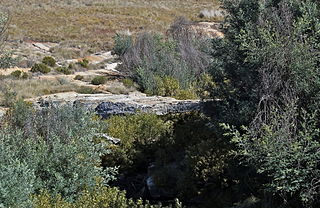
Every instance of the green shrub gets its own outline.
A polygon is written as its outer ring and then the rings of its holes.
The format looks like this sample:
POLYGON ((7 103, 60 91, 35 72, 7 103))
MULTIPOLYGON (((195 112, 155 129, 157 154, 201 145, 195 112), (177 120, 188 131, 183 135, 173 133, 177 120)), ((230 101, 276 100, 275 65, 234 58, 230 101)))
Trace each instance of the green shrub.
POLYGON ((113 50, 114 53, 120 56, 124 55, 128 49, 132 46, 132 37, 128 35, 115 34, 117 35, 114 38, 115 44, 113 50))
POLYGON ((77 93, 84 94, 96 94, 101 92, 97 90, 90 87, 85 87, 83 86, 76 90, 77 93))
POLYGON ((105 84, 107 80, 107 78, 103 76, 97 76, 92 79, 91 84, 96 85, 98 85, 105 84))
POLYGON ((69 75, 73 72, 71 70, 66 67, 57 67, 55 70, 60 73, 62 73, 66 75, 69 75))
POLYGON ((132 79, 126 78, 127 79, 123 79, 122 82, 125 87, 130 88, 134 87, 134 81, 132 79))
POLYGON ((84 76, 80 75, 76 75, 74 79, 77 80, 83 80, 84 78, 84 76))
POLYGON ((1 92, 3 96, 3 100, 1 101, 1 105, 7 107, 12 107, 15 103, 17 100, 17 94, 12 88, 7 85, 0 85, 1 92))
MULTIPOLYGON (((300 199, 306 207, 313 207, 311 205, 317 201, 320 192, 314 181, 319 181, 320 179, 318 164, 320 157, 320 150, 318 120, 316 113, 309 115, 304 111, 299 116, 295 103, 291 104, 281 111, 275 108, 271 113, 269 120, 266 120, 259 129, 251 128, 243 128, 243 135, 233 129, 230 134, 233 136, 233 142, 239 147, 236 151, 237 155, 242 157, 243 161, 247 164, 254 166, 259 174, 266 175, 269 180, 265 180, 264 186, 266 191, 279 194, 286 201, 293 199, 300 199), (294 122, 298 126, 292 126, 294 122), (299 126, 299 130, 295 128, 299 126)), ((230 130, 229 126, 225 127, 230 130)))
POLYGON ((177 24, 172 26, 168 36, 164 37, 160 35, 148 33, 145 33, 138 36, 132 45, 121 57, 125 69, 132 73, 133 77, 138 83, 142 90, 149 94, 172 96, 174 94, 176 94, 177 88, 184 90, 188 90, 197 79, 199 75, 207 71, 210 62, 210 58, 207 51, 205 53, 205 45, 210 45, 207 40, 194 34, 189 30, 186 29, 186 25, 182 24, 182 25, 177 24), (161 82, 169 81, 171 89, 163 89, 161 82), (164 78, 169 76, 171 80, 168 79, 159 81, 159 77, 164 78), (173 79, 178 82, 172 83, 173 79))
POLYGON ((13 72, 12 71, 11 76, 12 76, 16 78, 20 78, 22 73, 22 71, 18 70, 17 70, 13 72))
POLYGON ((190 100, 188 99, 193 100, 198 99, 198 95, 196 94, 194 89, 189 89, 187 90, 179 90, 173 97, 179 100, 190 100))
POLYGON ((71 70, 75 69, 75 64, 74 63, 70 63, 68 66, 68 69, 71 70))
POLYGON ((42 63, 37 63, 33 65, 31 69, 31 72, 35 73, 38 72, 45 74, 50 72, 51 70, 48 66, 42 63))
MULTIPOLYGON (((5 51, 3 52, 5 53, 1 54, 0 59, 0 68, 9 68, 15 66, 18 61, 18 58, 14 58, 11 53, 5 51)), ((1 43, 2 39, 1 41, 0 39, 0 45, 1 43)), ((1 32, 3 32, 2 30, 0 33, 1 36, 1 32)), ((1 25, 0 27, 1 29, 1 25)))
POLYGON ((27 79, 29 76, 27 72, 23 72, 21 78, 23 79, 27 79))
POLYGON ((76 63, 79 65, 84 68, 88 68, 89 66, 89 60, 85 59, 81 59, 83 60, 80 60, 76 63))
POLYGON ((166 76, 162 78, 158 76, 156 78, 155 76, 156 86, 156 92, 155 94, 162 96, 175 96, 173 95, 179 94, 178 93, 180 89, 180 85, 178 80, 172 77, 168 76, 166 76))
POLYGON ((29 76, 27 72, 23 72, 19 70, 17 70, 13 72, 12 71, 11 76, 12 76, 16 78, 27 79, 29 76))
POLYGON ((34 190, 33 194, 41 190, 48 190, 50 194, 56 195, 57 194, 61 195, 64 199, 69 200, 76 198, 84 188, 91 189, 95 187, 97 178, 104 178, 106 183, 114 177, 114 170, 107 167, 105 172, 100 166, 101 161, 100 156, 105 153, 107 149, 104 144, 94 142, 95 136, 100 130, 99 122, 92 120, 92 115, 87 113, 83 110, 68 106, 57 108, 51 107, 36 111, 27 108, 27 105, 20 104, 19 106, 15 106, 10 113, 10 117, 8 122, 9 128, 0 131, 0 146, 8 147, 12 152, 13 158, 22 164, 26 164, 30 171, 36 177, 33 182, 29 182, 34 190))
POLYGON ((14 139, 17 137, 21 137, 21 133, 16 134, 12 134, 4 132, 0 132, 0 182, 0 206, 5 207, 17 207, 26 208, 30 207, 31 203, 29 197, 34 191, 34 185, 36 178, 34 172, 31 168, 25 161, 21 160, 20 156, 16 150, 18 144, 8 144, 9 142, 3 140, 14 140, 17 142, 19 141, 14 139))
MULTIPOLYGON (((36 208, 166 208, 160 205, 150 205, 148 201, 144 203, 141 199, 136 201, 126 198, 125 192, 118 189, 104 186, 100 185, 97 185, 94 190, 84 190, 79 198, 73 202, 68 202, 64 200, 61 196, 54 196, 50 195, 47 191, 43 191, 39 194, 33 197, 33 207, 36 208)), ((182 208, 181 203, 177 200, 176 200, 173 208, 182 208)))
POLYGON ((44 57, 42 60, 42 63, 48 66, 53 67, 56 65, 56 61, 53 57, 47 56, 48 57, 44 57))
POLYGON ((217 88, 216 84, 213 79, 213 78, 210 74, 206 73, 205 73, 201 75, 195 83, 195 86, 197 93, 198 96, 204 99, 209 99, 213 97, 214 96, 210 93, 216 88, 217 88))
POLYGON ((136 114, 138 115, 120 116, 114 116, 110 118, 105 121, 107 125, 107 134, 113 137, 121 139, 120 145, 112 147, 113 151, 105 158, 108 164, 121 165, 121 168, 130 167, 133 165, 139 166, 139 163, 142 164, 146 161, 146 152, 152 152, 152 145, 162 137, 166 134, 171 131, 171 124, 166 122, 162 120, 157 116, 153 114, 136 114), (135 160, 136 164, 134 164, 135 160))

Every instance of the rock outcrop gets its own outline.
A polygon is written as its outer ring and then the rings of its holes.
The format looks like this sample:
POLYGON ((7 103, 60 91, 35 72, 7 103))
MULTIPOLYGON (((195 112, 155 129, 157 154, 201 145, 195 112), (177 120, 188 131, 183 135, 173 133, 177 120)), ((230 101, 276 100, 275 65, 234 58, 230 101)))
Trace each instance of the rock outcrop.
POLYGON ((83 107, 89 110, 96 111, 98 115, 99 115, 105 118, 111 115, 117 115, 132 114, 141 112, 150 113, 154 113, 158 115, 163 115, 171 113, 180 113, 185 112, 198 111, 202 109, 202 105, 200 100, 179 100, 172 98, 168 97, 152 96, 148 96, 145 94, 137 92, 131 93, 127 95, 121 94, 80 94, 73 92, 68 92, 66 93, 61 93, 44 96, 33 99, 29 99, 28 101, 33 103, 35 107, 39 108, 44 107, 51 105, 60 105, 67 104, 76 106, 83 107))

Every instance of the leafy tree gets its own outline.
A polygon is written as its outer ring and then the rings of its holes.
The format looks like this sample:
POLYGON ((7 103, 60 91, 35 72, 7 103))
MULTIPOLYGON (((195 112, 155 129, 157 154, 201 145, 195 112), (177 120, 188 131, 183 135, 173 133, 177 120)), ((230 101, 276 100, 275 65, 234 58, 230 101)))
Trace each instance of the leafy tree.
POLYGON ((319 22, 315 20, 319 18, 319 10, 317 2, 307 1, 284 0, 280 1, 270 0, 266 1, 252 0, 239 0, 233 1, 225 0, 224 5, 229 14, 226 21, 225 28, 226 38, 222 40, 214 40, 212 54, 214 58, 214 62, 211 72, 218 86, 213 93, 216 97, 221 98, 228 110, 225 110, 226 120, 237 125, 245 124, 249 124, 257 112, 257 106, 263 100, 264 104, 278 102, 277 98, 281 96, 283 87, 294 88, 297 96, 301 97, 300 104, 312 108, 308 103, 317 102, 318 98, 317 93, 319 89, 319 67, 318 63, 319 57, 319 22))
MULTIPOLYGON (((242 124, 249 125, 248 129, 243 129, 233 135, 234 142, 238 145, 235 151, 242 157, 247 165, 254 167, 262 180, 264 186, 263 190, 282 197, 285 204, 292 206, 317 207, 319 191, 317 183, 318 179, 318 156, 319 142, 318 127, 319 121, 313 112, 318 108, 320 103, 318 94, 320 85, 319 66, 319 42, 320 26, 317 20, 320 15, 319 4, 315 1, 277 0, 262 1, 248 0, 227 1, 224 4, 230 15, 227 20, 229 24, 226 29, 226 39, 219 42, 215 45, 213 52, 216 64, 212 70, 219 86, 215 96, 223 98, 224 105, 230 109, 229 118, 224 120, 238 126, 242 124)), ((278 206, 275 202, 272 207, 278 206)))

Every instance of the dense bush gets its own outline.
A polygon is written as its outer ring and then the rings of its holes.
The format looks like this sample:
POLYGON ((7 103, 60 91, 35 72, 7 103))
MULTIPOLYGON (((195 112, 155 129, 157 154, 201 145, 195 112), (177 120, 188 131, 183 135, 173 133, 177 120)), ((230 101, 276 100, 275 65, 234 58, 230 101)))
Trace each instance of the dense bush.
POLYGON ((85 77, 81 75, 77 75, 73 78, 76 80, 83 80, 84 78, 85 77))
MULTIPOLYGON (((164 206, 158 205, 151 205, 147 202, 145 203, 141 200, 134 201, 126 198, 125 192, 121 191, 116 188, 107 187, 105 186, 97 185, 94 190, 86 191, 82 192, 81 196, 75 201, 71 203, 64 200, 59 196, 54 197, 47 192, 44 191, 40 194, 35 196, 33 200, 34 208, 89 208, 87 207, 94 208, 165 208, 164 206)), ((182 208, 181 202, 177 201, 172 208, 182 208)))
POLYGON ((48 66, 53 67, 56 65, 56 61, 53 57, 47 56, 42 59, 42 63, 48 66))
POLYGON ((138 115, 118 116, 114 116, 106 120, 107 128, 106 132, 111 136, 117 138, 121 139, 120 145, 111 147, 113 151, 106 158, 109 164, 120 165, 120 168, 128 168, 134 166, 139 166, 139 164, 144 164, 148 158, 147 157, 147 153, 153 151, 152 145, 158 141, 161 137, 165 135, 169 132, 171 127, 170 123, 167 123, 160 119, 158 116, 150 114, 136 114, 138 115))
POLYGON ((62 73, 66 75, 68 75, 72 74, 72 72, 69 68, 65 67, 57 67, 55 70, 60 73, 62 73))
MULTIPOLYGON (((206 71, 210 61, 210 59, 203 46, 208 44, 208 40, 196 34, 189 29, 189 21, 178 19, 171 27, 166 38, 161 35, 148 33, 140 34, 136 39, 130 48, 126 49, 125 53, 121 57, 123 62, 123 66, 134 78, 138 83, 142 89, 144 91, 150 94, 156 94, 161 93, 167 96, 172 96, 175 92, 166 93, 161 89, 160 93, 157 89, 163 87, 157 85, 163 83, 162 79, 159 83, 159 77, 164 78, 166 77, 178 83, 180 90, 190 90, 199 75, 206 71)), ((170 84, 178 84, 170 82, 170 84)), ((177 86, 169 86, 173 87, 177 88, 177 86)))
POLYGON ((13 141, 17 137, 21 137, 21 131, 18 135, 16 134, 7 134, 7 132, 0 132, 0 168, 0 181, 1 179, 0 188, 0 207, 30 207, 31 202, 29 196, 34 192, 34 188, 33 184, 35 183, 36 177, 33 170, 31 168, 25 161, 21 160, 19 153, 18 153, 16 144, 7 144, 11 142, 6 141, 9 140, 13 141))
POLYGON ((121 56, 125 54, 125 53, 132 45, 132 37, 128 35, 126 35, 116 34, 115 38, 114 36, 115 44, 113 48, 113 52, 117 55, 121 56))
POLYGON ((13 72, 12 71, 11 76, 12 76, 16 78, 20 78, 22 73, 20 70, 17 70, 13 72))
POLYGON ((320 179, 319 174, 318 162, 320 158, 319 152, 320 148, 320 144, 318 140, 319 136, 319 130, 316 125, 316 115, 304 115, 300 121, 297 121, 297 115, 293 106, 288 106, 289 108, 284 111, 274 111, 272 116, 269 122, 262 125, 258 135, 254 129, 246 129, 245 134, 241 134, 235 130, 233 133, 233 140, 238 146, 238 154, 242 156, 248 164, 253 164, 258 173, 267 175, 268 179, 265 184, 268 191, 279 194, 288 202, 298 198, 307 206, 316 205, 313 203, 318 202, 319 190, 317 183, 320 179), (292 123, 297 123, 297 126, 292 126, 292 123))
POLYGON ((50 72, 51 70, 48 66, 42 63, 37 63, 33 65, 31 69, 31 72, 35 73, 38 72, 45 74, 50 72))
POLYGON ((107 80, 107 78, 103 76, 97 76, 92 79, 91 84, 96 85, 98 85, 105 84, 107 80))
POLYGON ((318 150, 319 146, 318 131, 319 120, 315 117, 307 120, 305 114, 313 114, 320 104, 318 94, 320 85, 319 78, 319 35, 320 28, 318 20, 320 14, 319 5, 317 1, 298 1, 294 0, 268 1, 243 0, 235 1, 225 0, 223 5, 228 12, 227 21, 225 25, 226 38, 222 40, 214 40, 212 54, 214 60, 210 72, 217 86, 209 93, 221 99, 222 120, 236 126, 245 125, 250 126, 245 130, 241 129, 232 136, 237 145, 235 150, 245 162, 246 168, 257 174, 254 180, 248 183, 255 185, 256 196, 262 197, 265 203, 259 206, 272 207, 319 207, 319 190, 316 184, 318 172, 318 150))
POLYGON ((29 76, 27 72, 23 72, 21 76, 22 79, 27 79, 29 76))
POLYGON ((134 87, 135 85, 134 81, 132 79, 126 78, 127 79, 123 79, 122 82, 125 87, 130 88, 134 87))
MULTIPOLYGON (((84 68, 88 68, 89 66, 89 60, 85 59, 81 59, 83 60, 80 60, 76 63, 79 65, 84 68)), ((70 67, 72 65, 69 65, 69 69, 70 67)))
MULTIPOLYGON (((22 164, 16 166, 17 170, 12 169, 12 164, 2 163, 2 168, 15 174, 28 178, 28 181, 16 183, 24 179, 20 178, 13 179, 10 183, 15 183, 16 187, 8 186, 5 190, 9 193, 15 193, 14 190, 21 191, 20 197, 22 200, 24 196, 37 193, 41 190, 48 190, 50 194, 54 195, 59 194, 66 200, 70 200, 78 196, 82 190, 86 188, 90 190, 95 187, 96 183, 97 177, 102 177, 106 183, 114 177, 114 169, 107 168, 104 172, 100 166, 100 156, 106 152, 106 147, 101 143, 94 142, 95 135, 99 132, 99 124, 91 119, 91 115, 82 110, 71 107, 55 108, 51 107, 36 112, 21 100, 13 108, 9 114, 8 127, 1 129, 0 134, 0 145, 2 149, 8 148, 7 154, 11 159, 8 161, 16 161, 15 164, 22 164), (28 189, 26 184, 31 187, 28 189)), ((6 200, 11 200, 9 195, 1 195, 6 200)))

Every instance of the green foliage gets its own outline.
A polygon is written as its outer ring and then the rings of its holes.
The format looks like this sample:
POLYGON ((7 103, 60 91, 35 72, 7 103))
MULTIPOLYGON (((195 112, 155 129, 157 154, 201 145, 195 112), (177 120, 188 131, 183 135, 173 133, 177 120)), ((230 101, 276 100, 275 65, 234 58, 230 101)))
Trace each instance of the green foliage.
POLYGON ((23 72, 21 76, 22 79, 28 79, 29 76, 27 72, 23 72))
POLYGON ((107 78, 103 76, 97 76, 92 79, 91 84, 96 85, 98 85, 105 84, 107 80, 107 78))
POLYGON ((42 63, 50 67, 54 67, 56 65, 56 61, 53 57, 47 56, 42 59, 42 63))
POLYGON ((17 71, 11 72, 13 73, 9 74, 15 78, 20 79, 20 78, 23 79, 27 79, 29 76, 27 72, 23 72, 19 70, 15 70, 17 71))
MULTIPOLYGON (((112 188, 100 185, 97 185, 94 190, 87 190, 83 191, 79 198, 73 202, 68 202, 62 199, 59 195, 54 197, 48 193, 49 192, 44 191, 40 194, 35 196, 33 200, 34 208, 89 208, 87 207, 94 208, 167 208, 160 205, 150 205, 148 201, 144 203, 141 199, 136 201, 126 198, 125 192, 121 191, 116 188, 112 188)), ((182 208, 181 204, 177 199, 173 208, 182 208)))
POLYGON ((12 71, 11 76, 12 76, 16 78, 20 78, 22 73, 20 70, 17 70, 13 72, 12 71))
POLYGON ((162 96, 172 96, 177 94, 180 89, 180 86, 179 81, 171 77, 167 76, 166 76, 162 78, 157 76, 156 78, 155 76, 156 86, 156 93, 153 93, 162 96))
POLYGON ((134 87, 135 84, 133 80, 128 78, 124 79, 123 78, 122 82, 125 87, 130 88, 134 87))
POLYGON ((83 60, 80 60, 76 63, 79 65, 84 68, 88 68, 89 66, 89 60, 85 59, 81 59, 83 60))
POLYGON ((70 70, 73 70, 75 68, 75 64, 74 63, 70 63, 68 66, 69 71, 70 70))
POLYGON ((72 74, 72 72, 69 68, 65 67, 57 67, 55 70, 60 73, 62 73, 66 75, 68 75, 72 74))
POLYGON ((264 1, 248 0, 223 0, 224 6, 228 14, 225 25, 225 39, 212 41, 212 52, 213 61, 210 72, 215 85, 210 92, 211 96, 221 99, 221 102, 216 104, 221 110, 215 114, 215 118, 220 117, 223 122, 231 123, 237 127, 244 125, 251 127, 234 133, 235 150, 241 158, 245 158, 246 169, 257 173, 258 177, 250 182, 262 199, 267 199, 269 193, 275 199, 283 197, 283 201, 279 200, 274 203, 265 203, 260 206, 277 207, 282 203, 294 207, 318 207, 318 188, 313 182, 317 180, 318 171, 314 161, 318 161, 318 132, 319 120, 315 118, 307 119, 300 109, 303 108, 312 115, 314 111, 318 109, 320 104, 318 93, 320 88, 319 63, 319 36, 320 26, 317 20, 320 14, 319 5, 317 1, 277 0, 264 1))
POLYGON ((80 75, 76 75, 74 79, 77 80, 83 80, 84 78, 84 76, 80 75))
POLYGON ((145 33, 138 36, 133 44, 121 57, 125 69, 129 71, 142 89, 144 91, 150 94, 159 95, 171 96, 174 94, 176 95, 179 88, 182 90, 190 90, 193 83, 201 73, 205 72, 210 61, 208 55, 203 51, 202 44, 208 40, 197 36, 197 35, 186 29, 186 25, 183 24, 179 25, 172 25, 173 28, 167 38, 157 34, 145 33), (164 84, 169 81, 168 89, 164 89, 164 84))
POLYGON ((255 167, 260 174, 266 174, 269 178, 265 185, 270 192, 278 193, 286 199, 299 196, 302 202, 309 206, 316 201, 319 194, 319 190, 315 181, 319 181, 319 171, 317 162, 320 158, 319 149, 320 151, 320 144, 318 140, 320 131, 317 126, 316 114, 312 115, 307 115, 305 111, 302 118, 298 121, 297 126, 293 126, 298 116, 296 111, 291 105, 283 111, 273 111, 270 122, 263 124, 258 133, 251 129, 244 129, 246 133, 242 134, 236 131, 232 131, 233 140, 238 146, 237 154, 244 156, 245 161, 255 167))
MULTIPOLYGON (((29 172, 34 175, 34 180, 30 180, 25 182, 31 186, 33 190, 26 189, 24 194, 36 193, 42 190, 47 190, 54 195, 60 194, 64 199, 69 200, 73 199, 79 195, 81 191, 86 188, 90 190, 95 187, 97 178, 104 178, 104 183, 114 178, 114 169, 108 168, 103 171, 100 165, 102 154, 106 153, 107 149, 103 143, 98 143, 94 142, 95 135, 99 132, 99 122, 91 120, 91 115, 80 109, 66 106, 67 107, 55 108, 51 107, 38 111, 33 110, 25 103, 21 101, 16 104, 9 114, 8 127, 0 130, 0 146, 10 148, 12 158, 21 164, 25 164, 29 172)), ((4 168, 9 168, 12 166, 4 166, 4 168)), ((7 190, 9 192, 14 190, 7 190)))
POLYGON ((101 91, 99 91, 96 89, 89 87, 81 86, 83 87, 81 87, 75 91, 78 93, 83 94, 96 94, 100 92, 101 91))
POLYGON ((128 207, 129 200, 126 197, 124 192, 122 192, 115 188, 106 187, 102 185, 97 186, 92 190, 84 190, 81 194, 73 203, 65 201, 60 195, 54 197, 48 193, 49 192, 44 191, 40 194, 35 196, 33 200, 35 208, 79 208, 83 207, 84 208, 89 207, 96 208, 94 207, 101 208, 124 208, 128 207))
MULTIPOLYGON (((218 202, 222 202, 224 198, 221 196, 227 186, 232 186, 228 180, 225 171, 229 166, 231 145, 219 136, 216 129, 212 129, 208 127, 209 119, 202 114, 190 113, 185 114, 169 115, 164 119, 173 122, 172 135, 165 137, 159 142, 159 146, 155 152, 155 182, 165 190, 175 193, 179 198, 187 201, 195 197, 207 198, 209 201, 213 201, 212 196, 217 196, 215 207, 229 207, 227 206, 218 206, 218 202)), ((237 198, 230 194, 225 197, 237 198)), ((228 200, 229 206, 231 205, 230 200, 228 200)), ((198 207, 207 207, 203 206, 198 207)))
MULTIPOLYGON (((17 59, 12 57, 12 54, 7 52, 5 52, 0 55, 0 68, 9 68, 14 66, 17 61, 17 59)), ((0 48, 1 46, 1 33, 0 35, 0 48)))
POLYGON ((216 83, 215 83, 213 78, 210 74, 206 73, 203 73, 197 80, 195 83, 195 88, 197 92, 197 95, 199 95, 199 97, 205 99, 211 98, 214 96, 210 93, 216 88, 216 83))
POLYGON ((1 85, 0 88, 4 98, 3 99, 1 103, 2 106, 8 107, 12 107, 16 101, 17 99, 17 93, 13 90, 7 85, 1 85))
POLYGON ((107 161, 111 164, 120 165, 120 168, 129 167, 133 165, 140 165, 137 163, 144 163, 147 158, 145 154, 152 151, 152 145, 157 142, 160 138, 170 132, 171 128, 171 124, 167 123, 162 120, 157 116, 152 114, 136 114, 138 115, 118 116, 114 116, 106 120, 107 128, 107 134, 113 137, 121 139, 120 145, 115 146, 111 147, 112 149, 111 154, 106 157, 107 161))
POLYGON ((132 37, 128 35, 115 34, 117 35, 114 38, 114 42, 115 42, 113 50, 113 52, 117 55, 121 56, 125 54, 128 49, 132 46, 132 37))
MULTIPOLYGON (((224 0, 224 6, 228 13, 226 25, 226 39, 213 41, 212 54, 214 58, 211 73, 217 86, 211 93, 214 96, 224 100, 224 105, 228 105, 228 110, 225 114, 229 121, 237 125, 248 124, 256 113, 257 107, 262 97, 270 99, 281 97, 285 85, 290 85, 290 88, 294 90, 301 99, 302 105, 309 105, 304 102, 314 103, 319 99, 316 92, 319 91, 319 75, 318 71, 319 47, 319 22, 316 21, 319 15, 319 9, 316 2, 310 1, 282 0, 278 1, 274 0, 268 1, 244 0, 234 1, 224 0)), ((310 105, 309 108, 317 109, 317 107, 310 105)))
POLYGON ((13 140, 17 136, 22 136, 20 135, 5 134, 5 132, 0 132, 0 180, 1 180, 0 187, 0 206, 3 207, 25 208, 30 207, 31 203, 29 199, 30 194, 32 194, 34 190, 33 184, 34 184, 36 178, 33 171, 32 171, 27 163, 19 159, 19 155, 15 150, 16 148, 14 144, 8 144, 7 140, 13 140))
POLYGON ((48 66, 42 63, 37 63, 33 65, 31 69, 31 72, 35 73, 38 72, 45 74, 49 73, 51 70, 48 66))
POLYGON ((188 164, 191 168, 191 175, 198 181, 206 182, 213 178, 218 178, 220 174, 222 174, 228 163, 229 155, 229 149, 224 145, 223 145, 217 141, 212 139, 213 140, 202 140, 197 144, 193 146, 188 147, 187 152, 187 156, 188 164))
POLYGON ((198 96, 193 88, 186 90, 182 90, 180 89, 177 93, 177 94, 173 96, 175 98, 181 100, 196 99, 198 99, 198 96))

